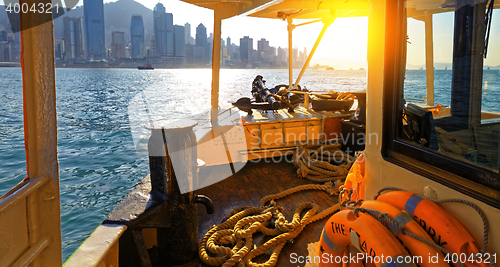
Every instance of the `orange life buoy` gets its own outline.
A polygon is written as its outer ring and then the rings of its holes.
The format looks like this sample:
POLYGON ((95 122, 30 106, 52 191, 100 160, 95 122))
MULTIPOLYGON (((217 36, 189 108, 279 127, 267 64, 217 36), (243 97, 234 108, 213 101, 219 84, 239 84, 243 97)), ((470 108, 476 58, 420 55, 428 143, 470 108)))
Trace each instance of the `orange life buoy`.
MULTIPOLYGON (((452 215, 439 205, 428 199, 426 199, 410 192, 400 191, 391 191, 378 196, 377 200, 388 203, 409 213, 429 235, 433 239, 435 243, 443 247, 451 254, 460 255, 463 253, 469 258, 472 254, 477 255, 479 252, 476 243, 472 237, 467 231, 452 215)), ((488 266, 487 264, 479 263, 476 261, 467 261, 462 263, 466 266, 488 266)), ((460 266, 456 262, 453 266, 460 266)))
MULTIPOLYGON (((421 258, 417 258, 420 262, 416 263, 420 266, 441 266, 445 267, 450 265, 444 261, 444 257, 438 249, 428 244, 426 244, 408 235, 402 233, 395 225, 388 222, 389 227, 392 233, 400 240, 411 256, 421 256, 421 258)), ((376 210, 387 214, 394 221, 405 226, 405 230, 415 235, 419 236, 432 242, 432 238, 428 235, 426 231, 421 228, 417 222, 412 219, 407 213, 390 204, 379 201, 368 200, 362 203, 361 207, 368 209, 376 210)))
POLYGON ((393 236, 391 232, 378 221, 370 215, 361 213, 357 216, 350 210, 343 210, 333 215, 326 224, 321 236, 319 250, 320 256, 319 266, 342 266, 342 264, 357 263, 364 261, 368 263, 372 263, 376 266, 391 266, 393 262, 396 266, 415 266, 407 252, 400 242, 393 236), (349 244, 359 249, 362 253, 350 257, 344 254, 349 244))

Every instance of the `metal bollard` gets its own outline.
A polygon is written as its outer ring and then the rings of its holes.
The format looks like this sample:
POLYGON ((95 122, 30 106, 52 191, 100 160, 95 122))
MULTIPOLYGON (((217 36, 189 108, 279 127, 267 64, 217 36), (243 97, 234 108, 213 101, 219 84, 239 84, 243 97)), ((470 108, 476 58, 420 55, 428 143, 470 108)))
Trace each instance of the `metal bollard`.
POLYGON ((170 266, 188 265, 198 259, 197 254, 198 245, 197 240, 198 232, 197 208, 195 203, 201 203, 205 205, 208 213, 213 213, 214 208, 210 199, 204 196, 198 196, 193 192, 198 186, 196 138, 192 128, 198 123, 190 120, 184 120, 167 124, 155 123, 148 126, 152 133, 148 144, 150 167, 150 172, 153 196, 157 201, 165 201, 165 207, 170 216, 170 227, 157 228, 157 236, 159 264, 170 266), (189 192, 181 194, 178 179, 188 183, 189 192))

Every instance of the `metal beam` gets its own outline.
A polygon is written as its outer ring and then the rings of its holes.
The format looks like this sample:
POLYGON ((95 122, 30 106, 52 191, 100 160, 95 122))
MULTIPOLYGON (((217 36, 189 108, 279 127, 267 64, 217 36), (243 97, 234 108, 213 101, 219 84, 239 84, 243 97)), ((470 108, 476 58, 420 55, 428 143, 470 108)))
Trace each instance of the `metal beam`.
POLYGON ((288 33, 288 51, 289 61, 288 59, 289 65, 289 85, 288 89, 291 90, 293 89, 293 61, 292 57, 293 55, 292 51, 293 49, 292 44, 293 46, 292 39, 292 33, 295 26, 293 24, 293 19, 289 17, 288 19, 287 17, 288 27, 287 25, 288 33))
POLYGON ((426 91, 427 105, 434 106, 434 71, 433 62, 434 64, 433 57, 433 25, 432 14, 425 16, 424 20, 425 26, 425 43, 426 65, 426 91))
POLYGON ((334 18, 331 19, 322 21, 324 24, 322 29, 305 63, 295 83, 295 85, 296 87, 299 83, 313 56, 326 30, 331 24, 333 22, 334 18))
POLYGON ((218 105, 219 91, 220 70, 221 44, 221 24, 223 12, 222 8, 216 8, 214 11, 214 31, 213 42, 212 65, 212 82, 211 115, 211 119, 212 125, 217 125, 218 121, 218 111, 219 103, 218 105))

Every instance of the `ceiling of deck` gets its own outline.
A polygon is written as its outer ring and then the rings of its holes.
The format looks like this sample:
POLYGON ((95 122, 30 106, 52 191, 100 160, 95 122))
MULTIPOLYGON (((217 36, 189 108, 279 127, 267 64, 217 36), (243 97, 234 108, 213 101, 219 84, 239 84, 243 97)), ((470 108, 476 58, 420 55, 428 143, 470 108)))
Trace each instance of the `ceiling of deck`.
POLYGON ((182 0, 182 1, 210 9, 222 11, 222 17, 227 18, 239 15, 246 15, 254 17, 272 18, 285 19, 289 17, 296 19, 316 19, 327 18, 334 14, 335 17, 367 16, 369 4, 367 0, 300 0, 182 0))
MULTIPOLYGON (((328 18, 332 15, 337 18, 344 17, 368 16, 369 0, 182 0, 182 1, 206 8, 219 11, 223 19, 239 15, 244 15, 256 17, 284 19, 288 18, 299 19, 315 19, 328 18)), ((407 0, 406 5, 409 17, 417 17, 423 15, 452 11, 455 4, 455 0, 407 0)), ((500 7, 499 0, 495 0, 495 9, 500 7)))

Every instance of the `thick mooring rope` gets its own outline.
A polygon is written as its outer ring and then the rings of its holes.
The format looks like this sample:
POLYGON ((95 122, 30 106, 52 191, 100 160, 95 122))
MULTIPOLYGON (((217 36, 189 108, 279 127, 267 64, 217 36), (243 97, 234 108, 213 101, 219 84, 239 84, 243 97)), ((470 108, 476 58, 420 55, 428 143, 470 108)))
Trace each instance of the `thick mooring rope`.
POLYGON ((355 161, 353 156, 351 156, 340 149, 341 145, 339 144, 332 144, 334 145, 312 146, 299 146, 293 156, 293 162, 297 169, 297 174, 301 177, 312 181, 319 182, 333 181, 343 179, 347 176, 350 168, 355 161))
POLYGON ((337 195, 341 183, 328 182, 323 185, 311 184, 298 186, 273 195, 262 198, 259 203, 260 207, 243 207, 233 210, 220 225, 212 226, 200 242, 198 253, 201 260, 206 264, 212 266, 233 266, 237 264, 241 266, 262 267, 271 267, 276 265, 281 250, 288 241, 297 237, 302 231, 306 225, 329 216, 340 209, 341 205, 337 204, 319 213, 317 205, 312 203, 303 203, 296 208, 292 221, 288 222, 283 214, 283 207, 277 206, 274 201, 300 191, 309 190, 321 190, 333 195, 337 195), (263 244, 259 246, 254 245, 252 235, 258 232, 274 237, 263 244), (272 249, 272 254, 265 263, 257 263, 252 260, 256 257, 272 249), (273 227, 269 226, 273 223, 273 227))

